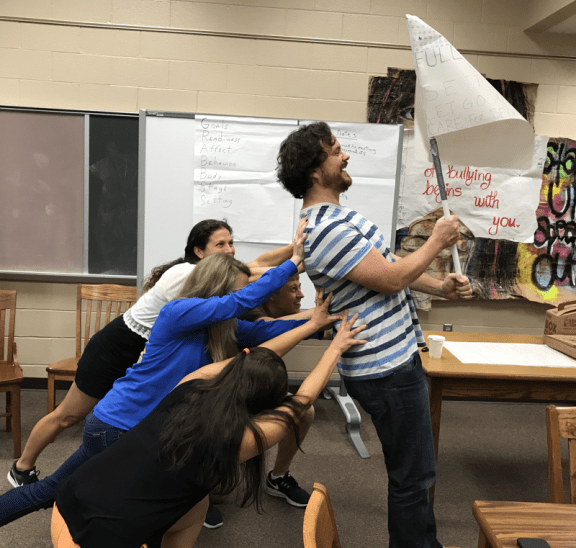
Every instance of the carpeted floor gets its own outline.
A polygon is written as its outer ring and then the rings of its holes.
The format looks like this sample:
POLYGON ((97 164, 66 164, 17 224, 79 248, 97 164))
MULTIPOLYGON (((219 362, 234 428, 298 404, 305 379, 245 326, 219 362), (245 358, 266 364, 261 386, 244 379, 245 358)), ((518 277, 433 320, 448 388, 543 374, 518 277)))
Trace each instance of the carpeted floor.
MULTIPOLYGON (((471 511, 474 499, 547 501, 547 455, 544 404, 524 404, 444 402, 442 419, 435 508, 440 540, 444 545, 471 548, 477 546, 478 529, 471 511)), ((361 459, 350 444, 345 429, 344 419, 336 402, 322 399, 316 405, 316 418, 304 446, 305 454, 298 454, 291 471, 303 487, 311 490, 314 481, 324 483, 330 491, 343 548, 384 547, 388 545, 386 523, 386 474, 379 441, 367 416, 362 412, 362 437, 371 455, 370 459, 361 459)), ((219 506, 224 517, 224 526, 216 530, 202 530, 196 546, 200 548, 281 548, 302 546, 302 528, 303 510, 289 506, 283 501, 265 495, 265 514, 259 515, 251 508, 239 508, 233 495, 219 506)), ((50 511, 39 511, 0 529, 0 548, 50 548, 50 511)), ((51 473, 81 442, 81 425, 64 432, 41 456, 38 465, 42 476, 51 473)), ((22 397, 23 421, 23 442, 36 421, 46 412, 46 391, 25 390, 22 397)), ((10 435, 0 431, 0 494, 9 488, 6 475, 12 463, 12 447, 10 435)))

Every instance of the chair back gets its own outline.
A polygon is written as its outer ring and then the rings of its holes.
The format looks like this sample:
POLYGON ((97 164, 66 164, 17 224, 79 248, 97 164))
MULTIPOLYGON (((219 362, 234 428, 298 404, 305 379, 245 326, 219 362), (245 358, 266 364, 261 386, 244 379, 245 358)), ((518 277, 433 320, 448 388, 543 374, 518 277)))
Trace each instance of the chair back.
POLYGON ((329 495, 325 486, 316 482, 314 485, 313 491, 305 511, 303 527, 303 534, 304 548, 341 548, 340 540, 338 534, 334 515, 329 495))
POLYGON ((560 439, 566 439, 568 443, 569 491, 569 500, 570 504, 576 504, 576 407, 564 407, 548 406, 546 410, 546 416, 548 451, 549 487, 550 503, 565 503, 560 439))
POLYGON ((110 284, 91 285, 87 284, 78 284, 77 289, 76 339, 76 358, 80 357, 90 338, 93 335, 113 319, 124 313, 136 300, 136 287, 110 284), (82 312, 85 306, 84 318, 82 312))
POLYGON ((0 290, 0 364, 13 366, 14 362, 13 358, 14 346, 15 312, 16 314, 16 290, 0 290))

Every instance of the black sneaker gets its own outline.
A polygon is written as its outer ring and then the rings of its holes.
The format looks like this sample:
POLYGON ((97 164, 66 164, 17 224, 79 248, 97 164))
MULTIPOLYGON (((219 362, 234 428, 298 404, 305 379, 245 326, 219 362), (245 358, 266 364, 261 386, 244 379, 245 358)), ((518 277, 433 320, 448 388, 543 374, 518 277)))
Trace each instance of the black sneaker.
POLYGON ((213 505, 209 505, 206 516, 205 515, 204 527, 211 529, 215 529, 221 527, 223 524, 223 519, 220 511, 217 507, 213 505))
POLYGON ((283 476, 276 479, 271 479, 272 471, 268 475, 266 482, 266 489, 269 494, 273 496, 285 498, 290 505, 303 508, 307 506, 310 496, 304 489, 300 488, 296 480, 288 472, 283 476))
POLYGON ((16 461, 14 461, 13 465, 7 476, 9 483, 14 487, 18 487, 24 485, 31 484, 37 482, 39 473, 35 467, 29 470, 19 471, 16 467, 16 461))

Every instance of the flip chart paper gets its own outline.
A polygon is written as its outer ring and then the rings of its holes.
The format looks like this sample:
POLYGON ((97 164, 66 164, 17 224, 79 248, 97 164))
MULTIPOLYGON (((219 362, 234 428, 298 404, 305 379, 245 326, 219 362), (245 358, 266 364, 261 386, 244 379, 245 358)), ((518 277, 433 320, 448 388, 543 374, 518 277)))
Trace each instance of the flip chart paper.
MULTIPOLYGON (((547 154, 547 137, 535 136, 531 166, 527 169, 479 167, 467 164, 459 165, 443 162, 442 167, 450 210, 459 217, 477 238, 505 239, 517 242, 532 243, 537 225, 536 210, 539 204, 543 170, 547 154)), ((400 205, 398 212, 397 228, 407 227, 414 221, 441 207, 441 203, 435 171, 432 161, 428 159, 425 150, 427 146, 420 135, 408 130, 404 136, 406 158, 402 176, 400 205)))
POLYGON ((417 77, 417 88, 415 110, 415 126, 420 126, 419 130, 429 138, 436 138, 441 160, 463 165, 511 167, 528 167, 531 163, 534 134, 529 124, 512 106, 442 35, 415 16, 406 15, 417 77))
POLYGON ((294 232, 293 217, 293 198, 276 180, 276 159, 281 142, 296 128, 296 120, 256 119, 197 115, 195 123, 194 180, 194 222, 206 219, 225 219, 234 229, 234 236, 237 241, 287 244, 292 241, 294 232))
POLYGON ((463 363, 498 365, 560 367, 576 367, 576 361, 561 353, 543 344, 501 343, 461 342, 445 341, 444 347, 463 363))

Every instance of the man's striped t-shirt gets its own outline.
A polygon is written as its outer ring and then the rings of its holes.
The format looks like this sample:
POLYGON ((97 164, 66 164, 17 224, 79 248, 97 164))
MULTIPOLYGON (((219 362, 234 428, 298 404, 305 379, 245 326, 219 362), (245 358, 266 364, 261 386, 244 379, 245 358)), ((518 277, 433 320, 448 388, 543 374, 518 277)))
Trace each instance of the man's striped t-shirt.
POLYGON ((368 253, 374 246, 390 263, 394 260, 378 227, 355 211, 345 207, 329 203, 320 203, 301 211, 300 217, 308 216, 309 222, 307 229, 308 235, 305 245, 306 257, 304 263, 308 275, 316 287, 323 287, 326 295, 333 293, 330 312, 336 314, 348 309, 350 317, 356 312, 360 314, 356 325, 367 323, 367 327, 358 337, 369 340, 367 344, 353 347, 343 355, 338 364, 340 373, 350 379, 367 379, 385 376, 408 361, 417 351, 417 344, 424 342, 410 290, 407 288, 394 295, 385 295, 348 281, 345 277, 368 253))

